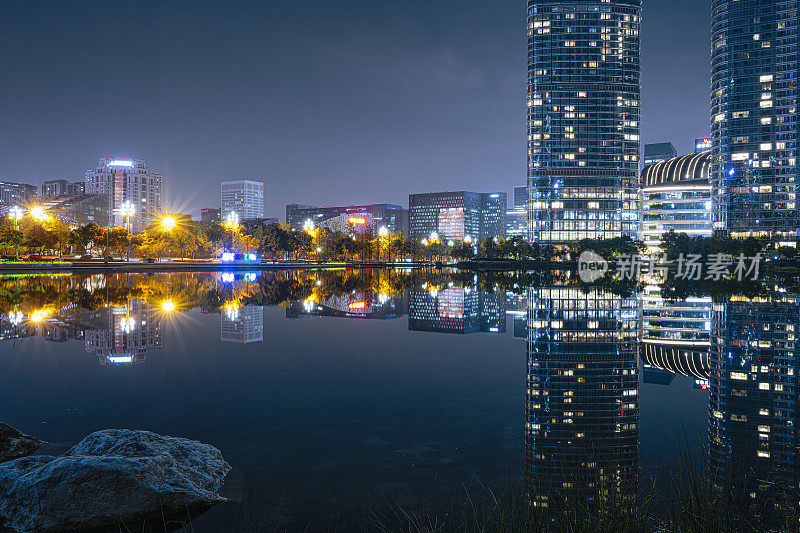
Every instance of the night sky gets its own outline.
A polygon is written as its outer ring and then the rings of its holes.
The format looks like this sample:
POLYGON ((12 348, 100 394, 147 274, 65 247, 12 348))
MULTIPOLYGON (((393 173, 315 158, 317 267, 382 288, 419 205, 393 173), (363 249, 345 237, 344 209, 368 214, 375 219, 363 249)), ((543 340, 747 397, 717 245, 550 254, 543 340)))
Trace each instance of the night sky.
MULTIPOLYGON (((104 155, 143 157, 165 174, 165 208, 199 215, 200 208, 219 206, 219 180, 245 177, 265 181, 265 215, 283 218, 286 202, 328 205, 395 202, 406 206, 409 193, 451 190, 506 191, 525 182, 525 88, 526 64, 525 9, 523 0, 279 0, 38 1, 0 0, 0 179, 37 183, 54 178, 78 179, 104 155)), ((644 0, 642 142, 672 141, 680 151, 691 151, 694 139, 708 134, 710 0, 644 0)))

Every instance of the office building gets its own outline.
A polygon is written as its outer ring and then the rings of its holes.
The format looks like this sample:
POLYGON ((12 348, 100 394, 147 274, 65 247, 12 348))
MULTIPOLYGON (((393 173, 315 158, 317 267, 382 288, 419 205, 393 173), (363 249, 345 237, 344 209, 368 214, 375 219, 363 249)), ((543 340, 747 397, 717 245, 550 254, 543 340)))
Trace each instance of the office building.
POLYGON ((240 180, 221 182, 221 218, 224 222, 233 213, 241 221, 264 217, 264 183, 245 179, 240 180))
POLYGON ((711 137, 713 148, 712 174, 715 202, 715 229, 736 238, 759 236, 787 245, 796 245, 800 228, 800 214, 797 201, 798 166, 797 161, 798 124, 797 117, 798 77, 800 50, 798 6, 795 0, 712 0, 712 112, 711 137))
POLYGON ((90 194, 97 194, 106 196, 108 204, 109 221, 112 226, 124 226, 126 221, 120 209, 127 202, 133 206, 134 214, 130 219, 130 232, 135 233, 143 231, 162 215, 162 175, 150 169, 147 160, 141 159, 106 156, 99 160, 96 168, 87 171, 85 177, 85 193, 90 194))
POLYGON ((713 232, 713 214, 712 189, 710 181, 711 152, 707 151, 670 159, 644 168, 641 175, 641 184, 642 226, 640 239, 652 249, 661 245, 661 236, 670 231, 695 236, 710 237, 713 232))
POLYGON ((221 222, 221 210, 217 208, 203 208, 201 211, 201 222, 206 223, 217 223, 221 222))
POLYGON ((374 235, 387 232, 406 235, 408 223, 408 213, 401 205, 387 204, 381 204, 327 207, 319 207, 296 204, 288 204, 286 208, 286 223, 296 230, 326 227, 333 231, 341 231, 347 234, 370 233, 374 235))
POLYGON ((528 188, 525 186, 519 186, 513 188, 513 209, 527 209, 528 192, 528 188))
POLYGON ((0 215, 5 216, 10 208, 14 206, 26 206, 35 201, 38 197, 38 187, 24 183, 0 181, 0 215))
POLYGON ((77 182, 73 182, 63 179, 58 179, 54 180, 48 180, 44 182, 41 188, 41 199, 48 199, 65 196, 81 194, 85 194, 85 182, 81 181, 77 182))
POLYGON ((530 189, 530 242, 567 243, 586 238, 613 238, 625 235, 635 237, 638 229, 638 179, 640 143, 640 50, 641 0, 527 0, 528 61, 528 185, 530 189))
POLYGON ((599 289, 584 290, 561 286, 529 289, 525 434, 526 474, 531 506, 549 509, 549 513, 590 512, 612 496, 619 505, 635 499, 637 483, 639 422, 637 340, 637 304, 635 298, 623 298, 616 294, 599 289))
POLYGON ((674 146, 671 142, 662 142, 664 143, 644 144, 644 152, 643 165, 646 166, 651 165, 677 157, 678 153, 674 146))
POLYGON ((519 236, 527 239, 528 229, 528 212, 526 208, 516 208, 506 212, 506 237, 510 238, 519 236))
MULTIPOLYGON (((743 505, 754 510, 766 530, 783 530, 787 514, 797 509, 800 466, 800 441, 797 428, 800 423, 798 407, 798 379, 800 368, 796 336, 800 328, 800 299, 795 295, 750 299, 735 297, 714 304, 713 330, 710 356, 711 372, 709 383, 709 461, 713 483, 725 496, 720 499, 721 504, 743 505)), ((719 512, 726 512, 726 507, 720 507, 719 512)))
POLYGON ((42 200, 41 204, 48 214, 70 225, 77 226, 94 222, 102 227, 107 226, 109 222, 108 200, 106 195, 94 194, 70 194, 62 196, 52 197, 42 200))
POLYGON ((443 240, 468 241, 505 236, 506 229, 507 195, 503 193, 481 193, 459 191, 437 193, 415 194, 409 195, 409 236, 413 239, 428 239, 433 235, 443 240))

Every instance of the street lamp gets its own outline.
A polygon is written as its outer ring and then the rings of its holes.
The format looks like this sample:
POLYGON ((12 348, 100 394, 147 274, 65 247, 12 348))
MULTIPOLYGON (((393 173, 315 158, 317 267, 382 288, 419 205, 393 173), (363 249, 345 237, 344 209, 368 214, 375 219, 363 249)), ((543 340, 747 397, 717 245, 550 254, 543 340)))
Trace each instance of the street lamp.
MULTIPOLYGON (((130 201, 126 201, 119 207, 119 213, 125 221, 125 226, 128 233, 130 236, 130 222, 131 218, 135 215, 136 210, 134 205, 130 201)), ((129 261, 130 257, 130 242, 128 241, 126 256, 126 260, 129 261)))
MULTIPOLYGON (((18 206, 13 206, 9 211, 9 218, 14 221, 15 225, 15 230, 19 233, 19 221, 24 217, 24 212, 22 208, 18 206)), ((19 261, 18 248, 18 238, 15 238, 15 257, 17 261, 19 261)))

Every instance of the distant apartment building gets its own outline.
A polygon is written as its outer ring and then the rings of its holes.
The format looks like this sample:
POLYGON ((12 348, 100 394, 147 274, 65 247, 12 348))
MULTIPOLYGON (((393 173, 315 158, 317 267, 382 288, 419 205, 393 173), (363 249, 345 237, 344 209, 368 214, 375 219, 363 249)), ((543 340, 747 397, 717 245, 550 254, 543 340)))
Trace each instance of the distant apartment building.
POLYGON ((245 179, 221 182, 221 219, 226 221, 233 212, 241 222, 242 221, 264 217, 264 183, 245 179))
POLYGON ((643 162, 644 166, 655 164, 676 157, 678 154, 676 149, 671 142, 663 142, 661 143, 645 144, 643 162))
POLYGON ((45 198, 41 203, 43 208, 51 215, 70 225, 83 225, 93 222, 102 227, 109 224, 108 200, 106 195, 92 194, 69 194, 60 196, 45 198))
POLYGON ((206 223, 217 223, 221 222, 221 209, 217 208, 203 208, 201 211, 201 222, 206 223))
POLYGON ((0 215, 6 215, 11 207, 16 206, 24 206, 36 200, 38 196, 38 186, 23 183, 0 181, 0 215))
POLYGON ((63 179, 58 179, 54 180, 48 180, 44 182, 41 188, 41 195, 42 199, 48 199, 58 197, 85 193, 85 181, 73 182, 63 179))
POLYGON ((393 204, 382 204, 330 207, 318 207, 296 204, 288 204, 286 208, 286 223, 295 229, 304 229, 322 227, 349 234, 370 232, 374 235, 385 233, 407 234, 408 213, 402 206, 393 204))
POLYGON ((708 151, 674 158, 645 167, 642 171, 641 178, 642 225, 640 238, 649 246, 654 247, 659 245, 664 234, 670 231, 695 236, 710 237, 713 232, 713 215, 712 188, 710 182, 711 152, 708 151))
POLYGON ((434 235, 441 239, 447 239, 457 241, 476 241, 481 239, 504 236, 506 232, 507 193, 479 193, 462 191, 450 192, 415 194, 409 196, 409 236, 414 239, 426 239, 434 235))
POLYGON ((142 232, 162 215, 162 174, 150 169, 147 160, 142 159, 107 156, 99 160, 96 168, 87 171, 85 177, 85 193, 104 195, 107 200, 110 226, 125 226, 125 220, 119 209, 127 202, 133 205, 136 214, 130 219, 130 229, 132 233, 142 232))

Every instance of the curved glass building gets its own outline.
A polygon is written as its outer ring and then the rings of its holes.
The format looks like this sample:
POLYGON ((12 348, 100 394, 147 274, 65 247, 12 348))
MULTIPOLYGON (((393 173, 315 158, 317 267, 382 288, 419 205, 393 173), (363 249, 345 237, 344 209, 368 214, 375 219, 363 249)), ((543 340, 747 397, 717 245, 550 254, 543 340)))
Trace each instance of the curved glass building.
POLYGON ((798 130, 796 117, 798 64, 798 2, 794 0, 712 0, 712 134, 713 156, 712 176, 715 199, 715 228, 734 237, 763 236, 788 244, 796 244, 800 222, 796 196, 798 176, 797 157, 798 130))
POLYGON ((642 226, 641 239, 650 247, 656 248, 661 242, 661 236, 672 230, 694 236, 711 236, 713 229, 712 188, 710 183, 711 151, 707 151, 673 158, 644 168, 641 175, 642 226))
POLYGON ((640 52, 641 0, 527 0, 528 63, 528 98, 527 107, 529 212, 529 237, 531 241, 565 243, 585 238, 609 238, 636 234, 638 222, 638 202, 637 189, 640 119, 640 52))

